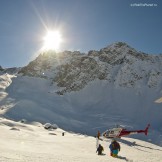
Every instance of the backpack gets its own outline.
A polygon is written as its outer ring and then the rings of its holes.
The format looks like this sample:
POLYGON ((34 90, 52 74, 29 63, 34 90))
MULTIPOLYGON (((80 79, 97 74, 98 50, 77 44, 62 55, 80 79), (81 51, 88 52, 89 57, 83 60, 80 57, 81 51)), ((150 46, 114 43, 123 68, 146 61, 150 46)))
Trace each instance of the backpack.
POLYGON ((118 142, 116 142, 116 141, 112 143, 112 150, 118 150, 119 149, 120 151, 120 146, 118 142))

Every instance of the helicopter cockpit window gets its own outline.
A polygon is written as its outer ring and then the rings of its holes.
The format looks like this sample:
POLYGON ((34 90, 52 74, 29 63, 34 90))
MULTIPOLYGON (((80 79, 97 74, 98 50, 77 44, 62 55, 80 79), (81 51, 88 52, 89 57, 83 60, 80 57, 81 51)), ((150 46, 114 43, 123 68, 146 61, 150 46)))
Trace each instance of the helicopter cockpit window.
POLYGON ((110 131, 111 134, 114 134, 114 131, 110 131))

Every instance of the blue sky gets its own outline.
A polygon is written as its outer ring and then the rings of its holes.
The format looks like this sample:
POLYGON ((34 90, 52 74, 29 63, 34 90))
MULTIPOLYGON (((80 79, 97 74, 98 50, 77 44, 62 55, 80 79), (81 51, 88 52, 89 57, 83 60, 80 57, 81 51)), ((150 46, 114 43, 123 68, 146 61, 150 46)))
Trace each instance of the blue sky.
POLYGON ((112 43, 119 41, 125 42, 140 51, 151 54, 157 54, 162 53, 162 2, 159 0, 0 0, 0 65, 3 67, 18 67, 27 65, 32 60, 43 44, 42 39, 46 32, 46 28, 60 30, 64 40, 61 45, 61 50, 79 50, 82 52, 86 52, 90 50, 98 50, 112 43), (133 4, 155 4, 154 7, 144 7, 130 6, 133 4))

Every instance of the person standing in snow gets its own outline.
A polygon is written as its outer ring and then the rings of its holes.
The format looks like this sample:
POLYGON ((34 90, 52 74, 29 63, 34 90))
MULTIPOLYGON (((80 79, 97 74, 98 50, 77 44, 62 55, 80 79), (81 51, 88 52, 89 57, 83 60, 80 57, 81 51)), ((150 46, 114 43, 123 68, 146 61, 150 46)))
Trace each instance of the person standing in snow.
POLYGON ((98 155, 102 155, 102 153, 104 150, 103 146, 100 144, 99 145, 96 151, 97 153, 98 151, 98 155))
POLYGON ((100 135, 100 131, 98 131, 97 136, 99 140, 100 135))
POLYGON ((99 146, 99 142, 100 132, 98 130, 96 138, 96 148, 100 147, 99 146))
POLYGON ((119 150, 120 152, 120 144, 115 140, 113 140, 110 145, 109 147, 110 149, 110 156, 117 157, 118 155, 119 150))

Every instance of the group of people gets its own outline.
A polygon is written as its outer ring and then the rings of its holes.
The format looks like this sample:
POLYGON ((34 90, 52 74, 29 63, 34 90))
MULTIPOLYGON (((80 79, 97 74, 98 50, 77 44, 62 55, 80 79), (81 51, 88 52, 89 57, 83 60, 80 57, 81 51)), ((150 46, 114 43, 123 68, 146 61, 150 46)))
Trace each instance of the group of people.
MULTIPOLYGON (((119 150, 120 152, 120 144, 114 139, 112 139, 110 146, 109 144, 110 152, 110 156, 115 157, 119 156, 118 155, 119 150)), ((100 145, 98 141, 100 136, 100 134, 98 131, 97 140, 97 144, 98 146, 96 152, 99 154, 97 155, 102 155, 104 150, 103 146, 101 144, 100 145)))

